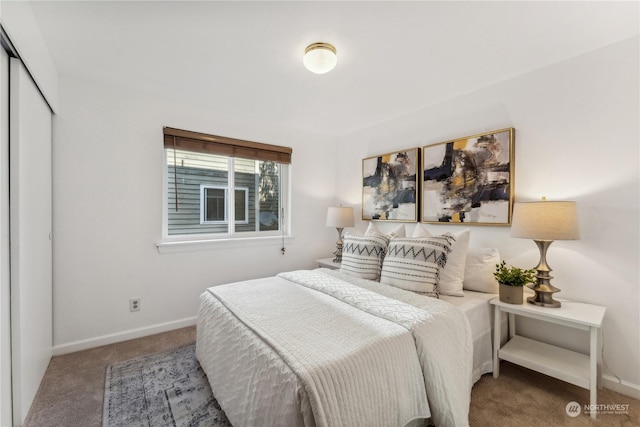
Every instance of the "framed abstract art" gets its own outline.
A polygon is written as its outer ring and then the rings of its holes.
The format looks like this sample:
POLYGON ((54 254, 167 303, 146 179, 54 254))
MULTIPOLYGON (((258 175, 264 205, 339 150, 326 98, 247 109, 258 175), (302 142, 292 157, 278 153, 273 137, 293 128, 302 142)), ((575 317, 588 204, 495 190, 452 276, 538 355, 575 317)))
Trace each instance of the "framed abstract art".
POLYGON ((422 148, 422 222, 435 223, 493 225, 507 225, 511 223, 514 183, 514 148, 515 128, 508 128, 429 145, 422 148))
POLYGON ((418 222, 418 182, 420 155, 420 148, 414 148, 376 156, 363 159, 362 220, 370 220, 418 222))

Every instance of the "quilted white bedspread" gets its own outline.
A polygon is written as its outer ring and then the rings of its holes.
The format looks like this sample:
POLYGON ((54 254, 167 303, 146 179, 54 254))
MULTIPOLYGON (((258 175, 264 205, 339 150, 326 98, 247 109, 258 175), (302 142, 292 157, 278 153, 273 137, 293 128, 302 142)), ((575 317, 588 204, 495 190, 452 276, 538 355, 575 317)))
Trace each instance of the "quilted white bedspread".
POLYGON ((352 284, 318 270, 282 273, 276 277, 213 287, 203 294, 198 325, 197 355, 210 380, 214 393, 234 425, 402 426, 419 422, 431 415, 437 426, 467 426, 470 399, 472 354, 470 331, 467 319, 458 309, 444 302, 431 299, 421 300, 421 309, 352 284), (245 374, 238 372, 238 362, 255 364, 243 367, 245 374), (256 396, 238 400, 243 388, 247 396, 256 396), (212 327, 211 316, 217 317, 217 324, 212 327))

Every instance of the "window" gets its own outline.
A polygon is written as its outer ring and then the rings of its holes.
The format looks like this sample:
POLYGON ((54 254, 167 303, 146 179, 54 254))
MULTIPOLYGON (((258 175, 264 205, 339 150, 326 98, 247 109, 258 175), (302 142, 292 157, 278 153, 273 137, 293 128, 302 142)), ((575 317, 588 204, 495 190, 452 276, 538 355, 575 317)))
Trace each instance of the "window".
POLYGON ((170 241, 273 236, 284 235, 284 216, 288 202, 288 173, 291 156, 290 148, 239 140, 164 127, 164 142, 166 163, 164 239, 170 241))
MULTIPOLYGON (((224 187, 209 186, 201 183, 201 200, 200 204, 201 212, 200 224, 224 223, 227 222, 226 208, 228 203, 228 188, 224 187)), ((248 224, 248 219, 249 199, 248 195, 249 189, 236 187, 235 192, 235 224, 248 224)))
POLYGON ((227 200, 227 188, 208 187, 201 184, 201 224, 210 223, 219 223, 226 222, 226 214, 225 212, 227 200))

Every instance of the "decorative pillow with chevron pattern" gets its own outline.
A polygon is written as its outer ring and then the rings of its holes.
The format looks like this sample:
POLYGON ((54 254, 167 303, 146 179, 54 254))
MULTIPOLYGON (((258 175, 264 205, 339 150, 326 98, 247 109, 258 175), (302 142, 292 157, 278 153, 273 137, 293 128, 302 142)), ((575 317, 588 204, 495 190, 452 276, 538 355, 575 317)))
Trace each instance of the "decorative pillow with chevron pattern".
MULTIPOLYGON (((467 228, 451 234, 455 237, 455 241, 451 246, 451 252, 448 254, 446 266, 441 270, 438 285, 438 291, 440 295, 447 295, 464 297, 463 288, 463 281, 465 274, 465 268, 470 237, 470 229, 467 228)), ((418 223, 415 228, 412 237, 417 238, 431 237, 432 235, 428 228, 422 224, 418 223)))
POLYGON ((439 236, 419 238, 392 238, 387 249, 382 268, 380 283, 389 285, 416 292, 438 295, 438 285, 440 273, 446 264, 447 258, 455 239, 449 232, 439 236))
POLYGON ((343 239, 342 261, 340 271, 346 274, 360 278, 378 281, 380 277, 381 268, 387 246, 389 241, 387 237, 380 235, 365 236, 347 235, 343 239))

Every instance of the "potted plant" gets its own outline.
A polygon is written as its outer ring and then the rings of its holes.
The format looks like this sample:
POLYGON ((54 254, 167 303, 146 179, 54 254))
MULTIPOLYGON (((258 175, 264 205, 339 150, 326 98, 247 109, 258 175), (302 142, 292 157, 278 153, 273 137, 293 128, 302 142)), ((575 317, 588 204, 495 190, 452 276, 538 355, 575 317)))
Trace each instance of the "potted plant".
POLYGON ((536 281, 536 269, 522 269, 518 267, 508 266, 504 260, 500 264, 496 264, 496 269, 493 274, 499 284, 499 297, 500 301, 513 304, 523 304, 523 286, 536 281))

